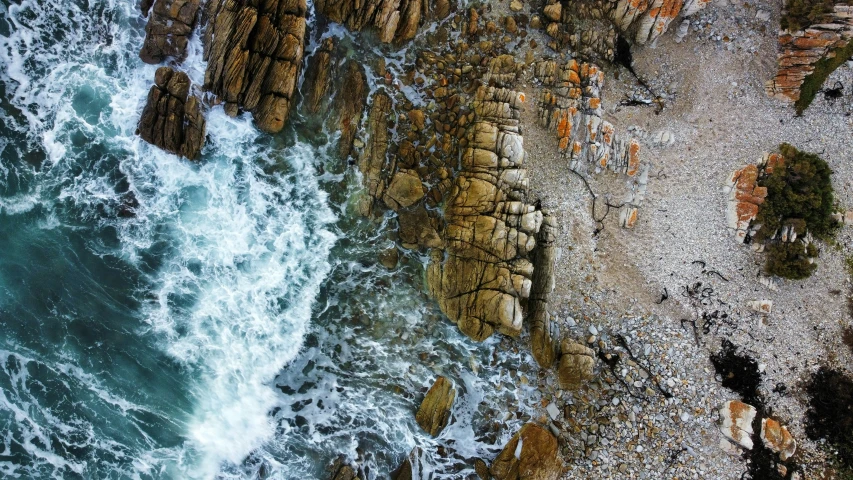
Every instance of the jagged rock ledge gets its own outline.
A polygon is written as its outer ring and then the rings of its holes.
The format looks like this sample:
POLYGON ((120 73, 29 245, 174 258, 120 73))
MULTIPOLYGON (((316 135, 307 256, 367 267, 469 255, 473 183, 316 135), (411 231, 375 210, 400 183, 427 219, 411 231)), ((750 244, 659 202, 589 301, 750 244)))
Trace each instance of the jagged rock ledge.
POLYGON ((191 159, 197 159, 204 144, 206 125, 199 100, 195 95, 189 95, 191 83, 185 72, 175 71, 169 67, 160 67, 155 74, 155 84, 151 88, 136 131, 144 140, 169 152, 191 159))

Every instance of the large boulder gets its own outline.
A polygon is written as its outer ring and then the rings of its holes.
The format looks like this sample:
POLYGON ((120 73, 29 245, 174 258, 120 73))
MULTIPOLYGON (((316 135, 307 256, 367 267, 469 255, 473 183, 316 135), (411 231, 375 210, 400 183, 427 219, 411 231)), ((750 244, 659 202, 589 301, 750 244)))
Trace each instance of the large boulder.
POLYGON ((595 355, 593 350, 580 344, 567 340, 563 340, 561 344, 558 371, 558 380, 562 389, 576 389, 585 381, 591 379, 594 373, 595 355))
MULTIPOLYGON (((185 57, 189 38, 197 21, 199 8, 199 0, 156 0, 153 4, 145 30, 146 34, 139 54, 144 63, 157 64, 171 57, 181 62, 185 57)), ((141 4, 144 13, 149 13, 150 3, 141 4)))
POLYGON ((451 409, 456 395, 456 391, 453 387, 451 381, 443 376, 439 376, 433 385, 429 390, 416 414, 416 422, 427 432, 433 436, 437 436, 446 426, 450 418, 451 409))
POLYGON ((241 108, 252 113, 258 127, 265 132, 274 133, 281 131, 289 114, 295 88, 302 62, 307 8, 305 0, 272 0, 254 3, 237 0, 210 0, 206 6, 206 26, 204 40, 204 58, 208 62, 205 77, 205 87, 225 103, 225 112, 235 116, 241 108))
POLYGON ((204 144, 206 123, 202 114, 200 103, 196 96, 189 95, 191 83, 185 72, 176 71, 168 67, 160 67, 155 74, 155 84, 151 88, 136 131, 144 140, 169 152, 191 159, 197 159, 204 144))
POLYGON ((497 332, 516 337, 521 332, 523 317, 521 301, 529 297, 533 265, 529 258, 542 222, 542 213, 527 201, 527 175, 523 166, 525 154, 522 137, 519 133, 520 108, 524 100, 523 94, 509 90, 482 86, 476 93, 474 104, 475 117, 466 135, 468 145, 462 153, 461 170, 455 178, 444 207, 445 228, 443 232, 446 248, 433 250, 427 274, 428 287, 445 314, 468 336, 478 342, 497 332))
POLYGON ((497 480, 557 480, 562 472, 562 463, 558 455, 558 441, 550 432, 536 424, 527 423, 520 430, 507 444, 492 464, 490 471, 491 475, 497 480))

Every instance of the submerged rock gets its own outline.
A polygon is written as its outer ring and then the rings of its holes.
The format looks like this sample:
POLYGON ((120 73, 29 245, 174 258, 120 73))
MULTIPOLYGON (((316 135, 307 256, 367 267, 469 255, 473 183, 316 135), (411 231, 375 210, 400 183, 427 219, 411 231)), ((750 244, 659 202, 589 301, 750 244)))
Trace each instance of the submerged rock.
POLYGON ((533 423, 527 423, 520 430, 507 444, 492 464, 490 472, 493 477, 498 480, 557 480, 562 472, 562 465, 558 455, 558 446, 557 439, 545 429, 533 423))
POLYGON ((152 9, 150 3, 145 3, 141 5, 143 13, 149 13, 149 8, 151 8, 149 19, 145 29, 146 34, 139 56, 145 63, 156 64, 172 57, 181 62, 186 56, 188 41, 197 21, 199 8, 199 0, 155 0, 152 9))
POLYGON ((451 381, 443 376, 439 376, 433 385, 429 390, 419 408, 416 415, 416 421, 426 432, 435 437, 446 427, 450 418, 450 412, 456 395, 456 391, 453 387, 451 381))
POLYGON ((235 116, 241 108, 252 113, 258 128, 271 134, 281 131, 290 112, 292 99, 302 62, 307 10, 305 0, 271 0, 255 4, 234 0, 211 0, 207 3, 205 15, 207 22, 204 37, 204 58, 208 63, 205 75, 205 87, 225 103, 225 112, 235 116))
POLYGON ((347 462, 344 456, 339 456, 327 469, 330 473, 328 480, 359 480, 358 472, 354 466, 347 462))
POLYGON ((421 461, 422 451, 419 447, 415 447, 403 461, 400 467, 390 474, 391 480, 415 480, 424 478, 424 466, 421 461))
POLYGON ((197 159, 204 144, 206 124, 198 98, 189 94, 191 83, 185 72, 175 71, 169 67, 160 67, 155 74, 155 84, 151 88, 136 131, 144 140, 169 152, 191 159, 197 159))

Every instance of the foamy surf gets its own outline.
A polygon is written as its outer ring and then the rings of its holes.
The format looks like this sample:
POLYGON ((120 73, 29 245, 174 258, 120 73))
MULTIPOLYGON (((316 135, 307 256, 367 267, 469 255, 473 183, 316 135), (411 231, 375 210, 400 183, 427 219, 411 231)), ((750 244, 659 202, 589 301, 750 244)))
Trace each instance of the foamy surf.
MULTIPOLYGON (((99 358, 95 372, 85 356, 108 350, 103 341, 75 331, 56 341, 92 344, 87 348, 52 351, 49 338, 23 338, 31 347, 46 346, 37 376, 0 385, 0 419, 8 428, 1 456, 15 451, 14 462, 0 462, 4 474, 28 477, 72 477, 207 478, 238 471, 245 457, 272 439, 275 427, 269 413, 277 398, 271 383, 278 371, 298 354, 310 318, 312 303, 329 268, 327 258, 335 239, 326 227, 334 218, 312 173, 317 151, 305 145, 279 149, 260 136, 247 117, 232 119, 213 108, 208 117, 209 142, 201 164, 190 163, 143 143, 133 132, 155 68, 142 65, 137 57, 142 25, 135 3, 26 2, 1 8, 5 23, 0 42, 3 87, 13 107, 3 110, 3 125, 18 142, 5 145, 2 213, 6 221, 21 223, 27 235, 37 235, 38 226, 53 225, 48 251, 61 250, 57 263, 92 282, 106 281, 93 273, 99 258, 130 275, 126 299, 110 298, 110 291, 74 312, 71 298, 60 296, 57 306, 31 310, 15 301, 25 293, 16 285, 0 302, 19 321, 27 320, 51 326, 65 323, 120 327, 128 371, 99 358), (82 420, 60 410, 59 399, 36 402, 35 383, 59 380, 71 401, 93 398, 83 392, 97 392, 98 419, 82 420), (134 219, 117 218, 129 195, 137 202, 134 219), (93 313, 106 308, 119 312, 124 324, 100 318, 93 313), (66 241, 82 239, 86 254, 81 261, 66 241), (104 430, 97 422, 119 422, 129 423, 125 431, 104 430), (32 163, 24 159, 27 150, 41 152, 32 163), (66 446, 78 444, 87 452, 78 454, 66 446), (100 431, 100 436, 79 437, 85 431, 100 431), (41 418, 23 415, 35 408, 41 418), (134 372, 148 378, 122 378, 134 372)), ((3 362, 21 363, 23 330, 3 338, 3 362)), ((203 72, 199 43, 194 41, 186 64, 193 79, 203 72)), ((46 288, 72 279, 45 275, 30 283, 46 288)))

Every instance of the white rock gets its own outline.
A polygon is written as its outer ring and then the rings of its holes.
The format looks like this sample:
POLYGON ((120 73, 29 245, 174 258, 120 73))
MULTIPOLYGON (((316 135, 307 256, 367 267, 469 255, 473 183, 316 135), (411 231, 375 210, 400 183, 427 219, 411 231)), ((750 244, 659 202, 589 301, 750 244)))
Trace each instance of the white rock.
POLYGON ((560 411, 558 407, 557 407, 555 403, 552 402, 547 405, 546 410, 552 420, 556 420, 559 416, 560 415, 560 411))
POLYGON ((749 450, 753 448, 753 443, 751 437, 753 433, 752 422, 757 412, 755 408, 738 400, 733 400, 725 403, 723 407, 719 411, 721 419, 721 431, 726 438, 745 449, 749 450))

